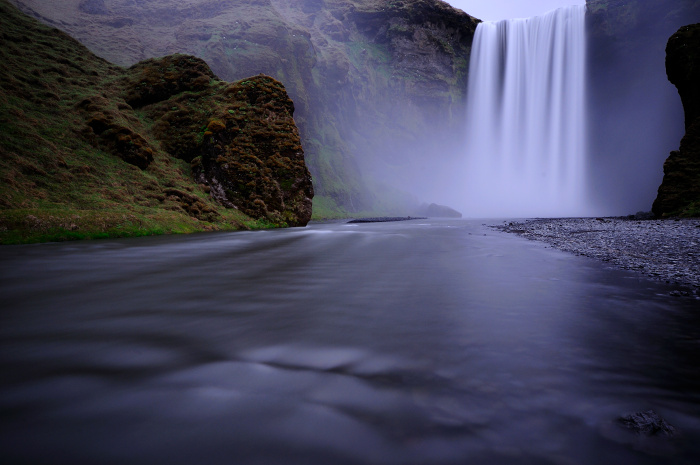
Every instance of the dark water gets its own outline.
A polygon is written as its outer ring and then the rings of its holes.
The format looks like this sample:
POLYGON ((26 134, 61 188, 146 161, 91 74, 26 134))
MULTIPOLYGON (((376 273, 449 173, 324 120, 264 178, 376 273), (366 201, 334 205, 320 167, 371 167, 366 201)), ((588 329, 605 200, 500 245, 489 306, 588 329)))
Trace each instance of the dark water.
POLYGON ((365 225, 319 224, 303 229, 0 248, 0 456, 2 463, 107 464, 607 464, 697 463, 700 458, 700 319, 698 300, 668 297, 669 289, 630 274, 483 227, 479 221, 416 221, 365 225), (614 424, 620 415, 653 409, 681 432, 673 439, 638 437, 614 424))

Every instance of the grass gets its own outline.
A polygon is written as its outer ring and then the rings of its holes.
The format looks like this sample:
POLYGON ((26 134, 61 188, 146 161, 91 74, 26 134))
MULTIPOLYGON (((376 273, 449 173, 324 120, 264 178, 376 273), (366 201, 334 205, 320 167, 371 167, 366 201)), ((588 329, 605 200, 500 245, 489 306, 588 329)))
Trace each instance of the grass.
MULTIPOLYGON (((182 82, 172 62, 143 86, 133 85, 134 72, 111 64, 93 55, 75 40, 22 14, 5 0, 0 0, 0 55, 3 63, 0 76, 0 244, 13 244, 84 239, 92 239, 278 227, 286 225, 287 219, 253 218, 233 208, 224 208, 213 200, 206 187, 194 181, 189 160, 177 158, 163 147, 169 145, 156 137, 159 116, 147 109, 132 107, 127 101, 136 89, 137 97, 150 98, 153 92, 171 92, 178 98, 166 102, 169 113, 180 115, 195 114, 205 118, 223 110, 219 103, 232 100, 229 96, 202 100, 202 94, 216 95, 230 86, 201 71, 201 62, 192 62, 192 78, 187 89, 172 89, 172 82, 182 82)), ((192 144, 203 143, 206 124, 197 123, 196 131, 192 131, 192 144)), ((185 57, 171 60, 176 64, 189 59, 185 57)))

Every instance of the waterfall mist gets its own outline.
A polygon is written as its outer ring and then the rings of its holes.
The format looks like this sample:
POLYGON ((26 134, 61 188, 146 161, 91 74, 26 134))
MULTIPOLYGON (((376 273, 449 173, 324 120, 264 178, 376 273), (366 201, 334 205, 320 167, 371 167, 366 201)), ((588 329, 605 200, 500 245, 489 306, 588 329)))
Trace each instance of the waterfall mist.
POLYGON ((471 56, 467 114, 467 172, 463 180, 464 193, 463 214, 470 216, 582 216, 589 213, 587 186, 586 145, 585 66, 586 60, 585 5, 559 9, 539 17, 480 23, 477 29, 471 56))

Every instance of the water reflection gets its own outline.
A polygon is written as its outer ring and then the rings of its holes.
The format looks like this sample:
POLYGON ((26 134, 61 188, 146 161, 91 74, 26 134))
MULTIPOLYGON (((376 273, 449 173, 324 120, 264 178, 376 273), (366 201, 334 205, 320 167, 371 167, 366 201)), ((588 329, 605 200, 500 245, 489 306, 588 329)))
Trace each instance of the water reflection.
POLYGON ((368 225, 318 224, 306 229, 3 248, 0 252, 1 341, 0 452, 12 462, 51 463, 390 463, 403 464, 500 463, 695 463, 700 456, 699 366, 694 354, 699 339, 696 301, 668 298, 668 288, 483 227, 478 221, 439 221, 368 225), (612 424, 619 415, 653 408, 684 433, 669 441, 635 437, 612 424))

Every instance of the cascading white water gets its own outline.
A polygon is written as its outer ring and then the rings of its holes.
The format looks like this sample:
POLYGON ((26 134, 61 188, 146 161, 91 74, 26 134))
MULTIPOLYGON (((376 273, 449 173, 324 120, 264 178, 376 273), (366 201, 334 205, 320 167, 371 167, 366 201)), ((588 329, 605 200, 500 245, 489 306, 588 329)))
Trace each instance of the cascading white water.
POLYGON ((465 213, 470 216, 579 216, 587 214, 586 186, 585 95, 585 5, 558 9, 540 17, 480 23, 477 29, 472 50, 468 91, 467 130, 468 170, 466 177, 467 202, 465 213))

